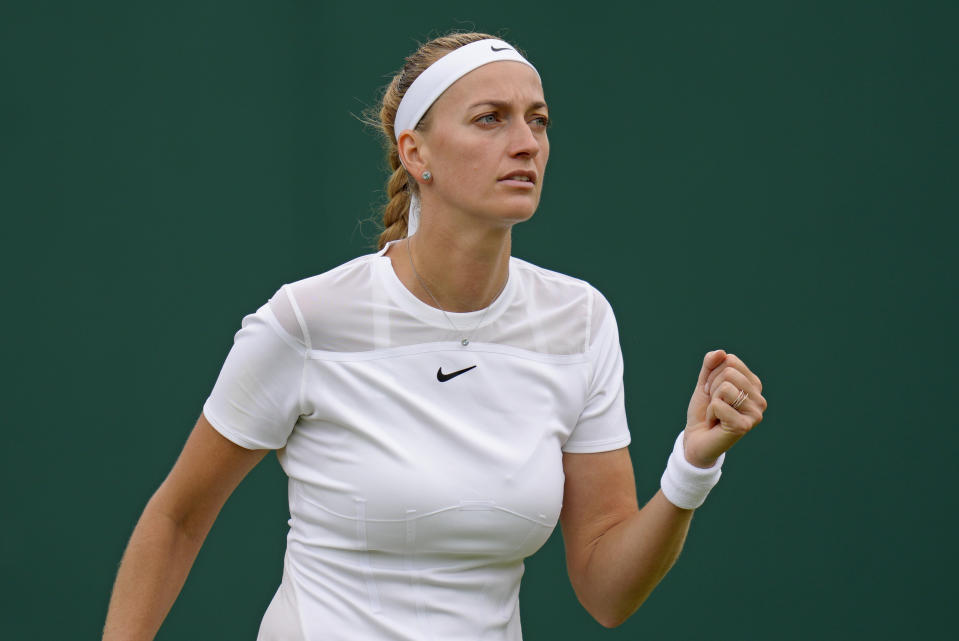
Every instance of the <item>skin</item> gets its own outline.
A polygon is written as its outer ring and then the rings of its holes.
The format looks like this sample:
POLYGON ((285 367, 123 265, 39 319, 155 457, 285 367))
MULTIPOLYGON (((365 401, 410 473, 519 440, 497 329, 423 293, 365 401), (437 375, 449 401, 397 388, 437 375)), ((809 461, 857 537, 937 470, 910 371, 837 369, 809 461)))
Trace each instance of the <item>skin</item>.
MULTIPOLYGON (((532 217, 539 202, 549 150, 545 124, 548 113, 539 79, 528 66, 514 62, 495 62, 479 68, 459 79, 434 103, 420 129, 402 132, 398 143, 401 160, 419 183, 422 203, 422 223, 413 238, 392 245, 387 253, 401 282, 426 304, 434 305, 409 268, 410 253, 433 294, 447 311, 472 311, 486 307, 502 289, 508 273, 511 227, 532 217), (501 180, 515 170, 534 172, 533 185, 501 180), (426 169, 435 176, 428 184, 420 177, 426 169)), ((693 512, 673 506, 659 490, 640 510, 637 502, 632 464, 626 447, 611 452, 562 455, 565 474, 564 503, 560 518, 570 580, 581 603, 604 627, 618 626, 636 610, 671 567, 681 551, 693 512)), ((268 451, 245 449, 224 438, 201 414, 172 470, 150 500, 136 526, 123 557, 112 594, 103 637, 104 641, 152 640, 181 589, 205 537, 229 495, 268 451)), ((717 349, 706 354, 688 407, 685 454, 690 464, 706 468, 761 421, 766 407, 761 382, 737 356, 717 349), (741 389, 750 395, 737 411, 731 407, 741 389)))
POLYGON ((201 414, 172 470, 148 503, 135 528, 122 559, 111 597, 103 637, 104 641, 136 641, 153 639, 181 589, 203 542, 224 503, 242 479, 266 454, 268 450, 247 450, 233 443, 217 432, 201 414))
MULTIPOLYGON (((637 505, 632 467, 627 448, 609 452, 563 455, 566 483, 561 521, 570 580, 581 603, 599 623, 607 627, 619 626, 638 608, 676 561, 683 545, 694 510, 681 509, 669 502, 660 489, 640 510, 637 505)), ((723 350, 715 350, 706 354, 690 401, 685 432, 685 456, 696 467, 710 468, 719 456, 761 422, 767 404, 761 393, 761 382, 738 357, 723 350), (731 407, 740 388, 750 395, 737 411, 731 407)))
MULTIPOLYGON (((400 160, 418 183, 422 205, 421 224, 413 237, 390 246, 387 253, 400 280, 426 304, 435 306, 430 291, 445 311, 472 311, 486 307, 503 288, 508 270, 511 225, 531 218, 539 202, 550 145, 541 117, 549 115, 539 77, 522 62, 496 62, 481 67, 460 78, 434 103, 419 129, 402 131, 398 140, 400 160), (517 168, 536 172, 533 188, 502 183, 501 178, 517 168), (430 292, 424 291, 409 266, 409 253, 430 292), (421 178, 427 169, 434 177, 429 183, 421 178)), ((634 473, 627 448, 591 454, 564 454, 565 488, 561 520, 570 580, 581 603, 605 627, 620 625, 638 608, 678 558, 694 511, 677 508, 659 491, 640 509, 636 499, 634 473)), ((762 384, 741 359, 720 349, 706 354, 688 407, 685 434, 685 457, 694 466, 706 468, 761 421, 767 403, 761 395, 762 384), (750 395, 737 411, 732 408, 740 389, 750 395)))
MULTIPOLYGON (((523 63, 506 61, 487 64, 463 76, 447 89, 431 107, 419 129, 402 131, 398 141, 400 160, 419 184, 422 207, 421 223, 412 240, 415 267, 445 311, 462 312, 486 308, 506 283, 511 245, 510 236, 512 225, 530 219, 538 206, 550 147, 547 135, 548 110, 537 73, 523 63), (516 170, 533 172, 533 184, 500 180, 516 170), (427 169, 434 175, 429 183, 421 178, 427 169)), ((432 298, 419 284, 409 266, 408 243, 403 240, 402 247, 392 246, 387 253, 400 280, 423 301, 433 306, 432 298)))

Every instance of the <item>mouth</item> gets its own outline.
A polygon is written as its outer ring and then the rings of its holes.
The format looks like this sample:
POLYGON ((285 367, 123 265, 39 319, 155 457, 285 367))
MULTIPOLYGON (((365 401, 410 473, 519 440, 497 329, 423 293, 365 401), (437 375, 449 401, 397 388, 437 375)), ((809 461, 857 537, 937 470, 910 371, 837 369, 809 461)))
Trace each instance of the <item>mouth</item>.
POLYGON ((536 184, 537 177, 535 172, 526 170, 518 170, 509 173, 498 179, 498 182, 508 183, 512 184, 532 187, 536 184))

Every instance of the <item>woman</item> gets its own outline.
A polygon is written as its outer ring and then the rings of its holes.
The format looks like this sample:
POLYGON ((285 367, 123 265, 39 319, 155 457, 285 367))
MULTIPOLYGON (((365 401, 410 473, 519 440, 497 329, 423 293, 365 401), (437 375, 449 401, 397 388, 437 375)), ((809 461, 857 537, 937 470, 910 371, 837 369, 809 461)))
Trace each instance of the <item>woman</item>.
POLYGON ((247 472, 273 448, 290 478, 290 529, 282 583, 262 621, 259 639, 521 639, 517 592, 525 558, 544 543, 558 521, 562 524, 570 580, 582 604, 603 626, 617 626, 635 611, 677 558, 693 513, 716 481, 727 449, 760 421, 766 406, 759 379, 736 357, 719 349, 706 354, 681 432, 662 479, 662 489, 640 510, 636 501, 623 396, 621 355, 615 319, 607 301, 587 283, 511 258, 510 228, 532 216, 539 202, 548 155, 548 111, 539 74, 510 44, 483 34, 458 34, 435 39, 413 54, 385 92, 380 113, 392 170, 379 252, 283 287, 254 314, 247 315, 196 426, 171 473, 148 504, 124 555, 111 602, 104 639, 151 639, 160 626, 222 504, 247 472))

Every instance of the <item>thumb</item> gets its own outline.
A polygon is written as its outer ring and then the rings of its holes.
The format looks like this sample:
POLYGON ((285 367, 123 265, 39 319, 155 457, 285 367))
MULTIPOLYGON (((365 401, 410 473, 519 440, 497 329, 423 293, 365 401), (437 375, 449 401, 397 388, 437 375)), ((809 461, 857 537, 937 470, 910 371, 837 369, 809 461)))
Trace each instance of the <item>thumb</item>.
POLYGON ((709 418, 707 414, 711 399, 710 395, 705 392, 705 385, 710 374, 725 361, 726 352, 720 349, 709 352, 705 355, 702 367, 697 382, 696 387, 691 397, 687 413, 687 427, 705 422, 709 425, 709 418))
POLYGON ((715 414, 711 401, 707 406, 705 416, 705 423, 707 428, 712 428, 715 424, 719 422, 715 414))
POLYGON ((703 365, 701 369, 697 383, 696 391, 705 393, 705 385, 710 374, 714 369, 724 362, 727 354, 724 350, 718 349, 707 353, 704 358, 703 365))

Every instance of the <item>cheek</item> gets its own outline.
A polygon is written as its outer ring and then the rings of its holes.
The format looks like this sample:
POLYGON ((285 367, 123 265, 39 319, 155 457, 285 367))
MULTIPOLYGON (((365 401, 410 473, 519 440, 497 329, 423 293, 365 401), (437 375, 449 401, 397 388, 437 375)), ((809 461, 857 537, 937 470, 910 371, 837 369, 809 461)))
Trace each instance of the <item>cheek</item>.
POLYGON ((464 159, 461 165, 462 169, 462 174, 460 177, 464 184, 470 184, 479 185, 487 182, 490 175, 495 172, 495 167, 490 163, 485 161, 480 149, 471 149, 466 152, 463 157, 464 159))
POLYGON ((482 172, 487 163, 488 151, 480 141, 473 144, 461 144, 448 156, 454 159, 453 163, 456 173, 462 174, 461 178, 470 179, 475 178, 477 173, 482 172))
POLYGON ((474 150, 463 149, 456 161, 445 164, 443 171, 442 189, 450 197, 455 199, 464 197, 471 198, 470 194, 477 195, 484 192, 486 188, 484 177, 489 174, 489 170, 479 158, 474 150))

